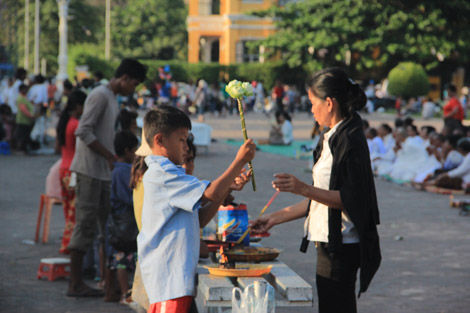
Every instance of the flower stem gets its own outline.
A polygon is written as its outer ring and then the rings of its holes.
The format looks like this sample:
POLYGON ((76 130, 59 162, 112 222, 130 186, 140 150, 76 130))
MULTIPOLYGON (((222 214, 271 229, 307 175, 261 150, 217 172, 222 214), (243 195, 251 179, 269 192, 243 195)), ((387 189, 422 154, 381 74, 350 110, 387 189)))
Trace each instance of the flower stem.
MULTIPOLYGON (((243 110, 243 106, 241 98, 239 98, 237 99, 240 116, 242 131, 245 143, 248 139, 246 127, 243 110)), ((252 180, 253 191, 256 191, 256 185, 254 172, 251 160, 249 163, 248 161, 249 168, 251 172, 251 176, 252 180)))

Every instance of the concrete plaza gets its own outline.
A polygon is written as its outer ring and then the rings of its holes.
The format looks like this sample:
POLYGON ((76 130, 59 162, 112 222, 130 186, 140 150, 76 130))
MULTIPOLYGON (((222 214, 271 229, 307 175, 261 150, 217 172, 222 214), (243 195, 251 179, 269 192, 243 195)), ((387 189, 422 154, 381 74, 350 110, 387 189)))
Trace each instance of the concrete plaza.
MULTIPOLYGON (((448 196, 417 191, 376 179, 376 184, 382 223, 379 227, 382 248, 383 262, 369 289, 358 301, 359 312, 376 313, 430 312, 463 313, 470 311, 470 299, 468 295, 470 288, 470 217, 459 216, 457 209, 450 209, 448 196)), ((12 156, 0 156, 0 278, 0 312, 133 312, 130 308, 114 303, 106 303, 101 299, 72 299, 65 296, 67 280, 51 282, 35 279, 40 258, 59 256, 58 251, 64 222, 62 206, 54 206, 52 214, 49 243, 32 245, 40 196, 44 191, 45 178, 50 167, 60 156, 12 156)), ((271 185, 272 175, 280 172, 293 173, 306 182, 311 182, 311 173, 307 167, 307 161, 259 152, 253 162, 258 189, 255 194, 248 184, 243 192, 235 193, 236 201, 246 203, 251 216, 255 217, 273 193, 271 185)), ((202 148, 196 159, 196 176, 202 179, 213 179, 223 171, 236 154, 236 147, 224 144, 223 139, 229 138, 242 139, 238 116, 223 118, 206 116, 206 122, 214 128, 213 137, 218 140, 210 146, 207 155, 202 148)), ((303 221, 299 220, 272 228, 270 237, 263 240, 263 245, 284 249, 279 258, 288 265, 314 287, 314 299, 316 303, 315 276, 315 252, 312 244, 306 255, 299 252, 303 221)), ((267 138, 269 130, 269 121, 263 114, 247 114, 247 127, 249 135, 254 138, 267 138)), ((295 139, 308 139, 313 124, 312 119, 304 113, 298 113, 293 120, 295 139)), ((297 195, 281 194, 267 211, 279 209, 301 200, 297 195)), ((393 125, 393 117, 384 115, 365 116, 373 126, 385 121, 393 125)), ((311 308, 277 309, 276 312, 317 312, 317 303, 311 308)), ((440 129, 442 122, 438 119, 430 121, 417 121, 417 125, 431 124, 440 129)))

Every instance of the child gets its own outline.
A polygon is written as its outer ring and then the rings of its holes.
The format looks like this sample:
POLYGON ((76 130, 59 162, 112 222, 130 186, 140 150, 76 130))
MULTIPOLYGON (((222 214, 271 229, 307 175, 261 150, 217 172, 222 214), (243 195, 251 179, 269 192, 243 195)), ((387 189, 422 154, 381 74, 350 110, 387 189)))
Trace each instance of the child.
POLYGON ((76 142, 75 130, 77 129, 79 123, 79 119, 83 112, 84 104, 87 95, 82 90, 75 90, 69 95, 66 106, 60 116, 56 130, 57 135, 56 150, 60 151, 62 159, 60 167, 60 174, 61 192, 63 200, 63 205, 65 220, 65 226, 62 238, 60 253, 69 254, 68 246, 75 224, 75 191, 74 187, 70 187, 71 174, 70 167, 75 152, 76 142))
POLYGON ((129 186, 131 171, 131 167, 138 144, 138 139, 131 131, 122 131, 115 135, 114 143, 114 147, 117 157, 112 173, 111 192, 111 213, 107 225, 108 236, 107 249, 106 290, 105 301, 112 301, 116 300, 113 294, 115 287, 115 276, 117 271, 118 284, 121 291, 120 302, 124 304, 132 301, 127 294, 129 287, 129 272, 134 271, 135 267, 137 226, 134 217, 132 191, 129 186))
POLYGON ((150 305, 148 312, 155 313, 165 308, 165 312, 183 313, 188 311, 195 292, 195 280, 199 251, 199 228, 205 225, 217 212, 218 206, 200 209, 202 201, 218 202, 225 196, 232 184, 247 162, 253 159, 255 152, 255 146, 252 140, 248 140, 239 150, 233 162, 221 176, 212 182, 198 180, 193 176, 187 175, 181 166, 188 151, 187 140, 188 132, 191 128, 191 121, 182 111, 170 106, 160 106, 155 110, 149 111, 144 118, 144 132, 153 154, 145 158, 148 168, 143 178, 144 190, 144 200, 142 216, 142 229, 138 236, 138 253, 143 282, 149 297, 150 305))

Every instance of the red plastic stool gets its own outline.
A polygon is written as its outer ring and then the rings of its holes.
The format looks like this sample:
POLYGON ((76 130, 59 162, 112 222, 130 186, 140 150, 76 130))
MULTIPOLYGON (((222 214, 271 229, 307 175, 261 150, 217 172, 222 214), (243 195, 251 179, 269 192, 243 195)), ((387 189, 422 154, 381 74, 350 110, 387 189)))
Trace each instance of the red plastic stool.
POLYGON ((41 258, 37 274, 37 279, 41 279, 42 277, 46 277, 49 281, 53 281, 61 277, 70 277, 70 260, 66 258, 41 258))

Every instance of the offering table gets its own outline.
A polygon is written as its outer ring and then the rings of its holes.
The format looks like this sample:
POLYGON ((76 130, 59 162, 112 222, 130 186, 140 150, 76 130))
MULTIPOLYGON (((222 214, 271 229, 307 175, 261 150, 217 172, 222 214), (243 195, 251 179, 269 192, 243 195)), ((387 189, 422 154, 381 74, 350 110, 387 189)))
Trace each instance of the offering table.
MULTIPOLYGON (((225 308, 231 308, 232 298, 232 288, 237 287, 243 290, 247 286, 251 285, 254 281, 259 280, 265 281, 275 288, 276 307, 296 307, 300 306, 309 307, 313 306, 313 295, 312 286, 310 285, 284 263, 278 260, 260 263, 267 266, 272 265, 270 273, 261 277, 225 277, 210 275, 204 265, 214 264, 209 260, 203 260, 199 262, 198 270, 199 276, 197 302, 199 313, 221 312, 225 312, 225 308)), ((236 264, 244 264, 240 262, 236 264)))

